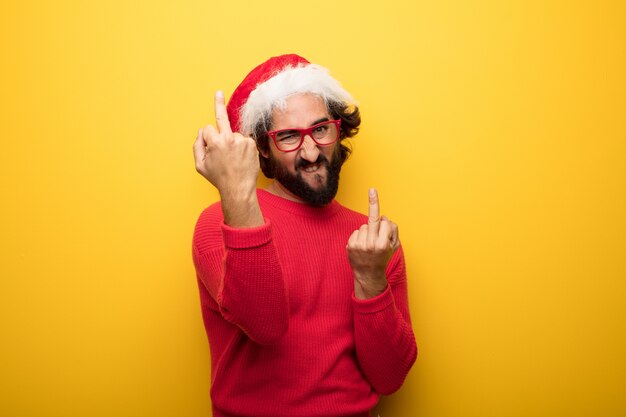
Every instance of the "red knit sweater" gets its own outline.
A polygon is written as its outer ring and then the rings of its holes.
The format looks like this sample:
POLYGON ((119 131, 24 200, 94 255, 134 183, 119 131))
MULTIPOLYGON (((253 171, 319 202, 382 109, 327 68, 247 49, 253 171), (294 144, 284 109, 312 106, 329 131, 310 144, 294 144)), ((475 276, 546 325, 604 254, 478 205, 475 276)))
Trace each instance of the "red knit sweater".
POLYGON ((237 230, 224 224, 220 203, 215 203, 202 213, 197 223, 193 239, 193 257, 198 279, 203 318, 211 349, 211 394, 214 417, 368 416, 379 395, 392 393, 400 387, 416 358, 417 350, 409 316, 404 258, 400 248, 394 255, 387 268, 388 288, 376 298, 361 300, 354 298, 353 275, 347 258, 346 245, 350 234, 367 221, 366 216, 347 209, 334 201, 326 207, 318 208, 286 200, 259 189, 257 194, 265 222, 261 227, 237 230))

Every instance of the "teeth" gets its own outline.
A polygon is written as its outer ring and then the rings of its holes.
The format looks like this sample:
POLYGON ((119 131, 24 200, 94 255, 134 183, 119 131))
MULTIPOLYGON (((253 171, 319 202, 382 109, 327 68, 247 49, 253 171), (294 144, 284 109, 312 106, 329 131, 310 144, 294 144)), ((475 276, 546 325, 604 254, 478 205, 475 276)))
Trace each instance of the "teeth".
POLYGON ((312 164, 314 165, 310 165, 304 168, 304 171, 309 173, 312 172, 316 171, 319 167, 319 165, 317 164, 312 164))

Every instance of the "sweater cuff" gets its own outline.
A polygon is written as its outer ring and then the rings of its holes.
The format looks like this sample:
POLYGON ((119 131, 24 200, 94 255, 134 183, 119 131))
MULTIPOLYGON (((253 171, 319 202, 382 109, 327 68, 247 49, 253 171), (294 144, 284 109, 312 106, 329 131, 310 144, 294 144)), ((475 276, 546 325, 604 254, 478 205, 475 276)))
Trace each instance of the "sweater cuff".
POLYGON ((225 247, 235 249, 242 249, 262 246, 270 241, 272 236, 271 230, 272 230, 270 221, 268 219, 264 219, 265 223, 260 226, 249 228, 234 228, 229 226, 222 222, 221 225, 223 239, 225 247))
POLYGON ((394 305, 393 295, 391 291, 390 285, 387 285, 387 288, 380 294, 372 298, 363 300, 364 299, 357 299, 353 292, 352 296, 354 309, 355 312, 363 314, 372 314, 384 310, 390 306, 394 305))

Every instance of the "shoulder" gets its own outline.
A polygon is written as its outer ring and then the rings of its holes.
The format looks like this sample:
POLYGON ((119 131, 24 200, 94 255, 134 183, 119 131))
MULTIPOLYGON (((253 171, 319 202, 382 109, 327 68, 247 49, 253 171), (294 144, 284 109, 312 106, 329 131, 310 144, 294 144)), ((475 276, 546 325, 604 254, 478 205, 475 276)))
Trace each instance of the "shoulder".
POLYGON ((219 200, 203 210, 199 216, 198 220, 196 224, 196 229, 208 226, 215 224, 218 226, 223 220, 223 214, 221 208, 221 203, 219 200))
POLYGON ((223 221, 223 214, 221 208, 221 203, 218 201, 202 211, 196 223, 193 236, 193 247, 199 250, 203 251, 214 245, 221 246, 222 235, 221 228, 223 221))

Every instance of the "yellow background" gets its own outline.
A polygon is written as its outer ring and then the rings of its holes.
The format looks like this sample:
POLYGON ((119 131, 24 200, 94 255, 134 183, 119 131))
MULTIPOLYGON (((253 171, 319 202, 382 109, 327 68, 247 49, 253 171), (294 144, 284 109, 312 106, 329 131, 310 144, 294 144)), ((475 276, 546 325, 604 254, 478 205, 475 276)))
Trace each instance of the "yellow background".
POLYGON ((400 392, 379 404, 380 417, 626 416, 626 250, 626 7, 623 1, 341 1, 295 2, 179 1, 60 1, 3 2, 0 8, 0 190, 2 197, 0 224, 0 416, 210 416, 208 346, 202 325, 190 249, 191 232, 200 210, 217 199, 216 191, 193 170, 192 145, 198 127, 213 122, 212 93, 221 88, 229 95, 248 70, 271 55, 294 51, 327 67, 360 101, 364 122, 343 173, 339 201, 365 212, 369 185, 379 188, 383 212, 398 223, 408 260, 411 312, 421 355, 400 392))

